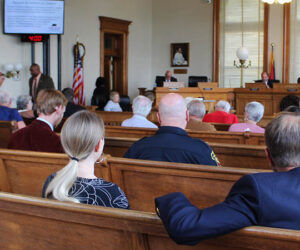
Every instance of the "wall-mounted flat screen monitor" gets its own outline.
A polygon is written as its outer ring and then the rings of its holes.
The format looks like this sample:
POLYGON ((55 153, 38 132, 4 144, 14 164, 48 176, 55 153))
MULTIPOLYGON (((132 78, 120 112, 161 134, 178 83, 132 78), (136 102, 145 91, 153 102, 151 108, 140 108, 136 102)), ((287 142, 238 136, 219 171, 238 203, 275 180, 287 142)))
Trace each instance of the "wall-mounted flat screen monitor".
POLYGON ((4 12, 4 22, 3 22, 5 34, 64 34, 64 0, 4 0, 4 4, 3 8, 4 12))

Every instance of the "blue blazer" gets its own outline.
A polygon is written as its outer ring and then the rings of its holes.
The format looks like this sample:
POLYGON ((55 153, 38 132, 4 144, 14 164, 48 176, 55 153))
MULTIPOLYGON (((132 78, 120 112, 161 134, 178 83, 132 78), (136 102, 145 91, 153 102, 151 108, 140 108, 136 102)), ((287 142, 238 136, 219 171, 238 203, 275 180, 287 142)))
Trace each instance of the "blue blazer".
MULTIPOLYGON (((155 199, 157 211, 169 234, 172 239, 179 244, 193 245, 204 239, 226 234, 241 228, 253 225, 281 228, 300 230, 300 167, 287 172, 259 173, 245 176, 236 182, 229 193, 224 202, 202 210, 191 204, 182 193, 172 193, 155 199)), ((211 192, 214 191, 212 186, 211 192)))

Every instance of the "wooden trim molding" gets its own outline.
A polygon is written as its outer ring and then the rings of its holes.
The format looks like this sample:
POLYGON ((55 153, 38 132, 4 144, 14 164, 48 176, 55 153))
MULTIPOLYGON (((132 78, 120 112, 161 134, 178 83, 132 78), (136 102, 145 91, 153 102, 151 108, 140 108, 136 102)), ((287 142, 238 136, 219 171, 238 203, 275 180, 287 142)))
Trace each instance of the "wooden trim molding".
POLYGON ((263 60, 263 70, 264 72, 268 72, 268 57, 269 39, 269 17, 270 9, 269 4, 265 3, 264 6, 264 35, 263 60))
POLYGON ((282 82, 285 83, 289 83, 290 62, 290 19, 291 7, 290 9, 291 4, 289 2, 288 4, 284 4, 284 8, 283 9, 284 13, 283 28, 283 53, 282 72, 282 82))
POLYGON ((128 45, 129 25, 133 22, 124 20, 107 17, 103 16, 99 16, 100 26, 100 75, 104 77, 104 64, 105 56, 104 37, 105 33, 116 34, 122 35, 123 40, 122 49, 123 52, 122 57, 123 72, 122 73, 122 89, 121 94, 123 94, 127 95, 128 93, 128 45))
POLYGON ((217 0, 213 1, 213 77, 212 82, 219 82, 219 53, 220 33, 220 0, 217 0))

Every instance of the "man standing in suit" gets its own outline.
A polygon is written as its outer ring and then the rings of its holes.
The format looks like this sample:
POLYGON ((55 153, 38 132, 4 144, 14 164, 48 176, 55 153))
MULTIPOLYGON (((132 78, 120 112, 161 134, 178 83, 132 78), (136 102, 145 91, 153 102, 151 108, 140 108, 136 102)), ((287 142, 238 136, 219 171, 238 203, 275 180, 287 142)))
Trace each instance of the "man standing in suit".
POLYGON ((34 64, 31 65, 30 70, 32 76, 29 80, 29 86, 30 90, 29 95, 33 96, 32 97, 33 102, 36 103, 36 99, 38 94, 40 90, 45 89, 53 89, 55 88, 54 85, 52 78, 48 76, 41 73, 39 65, 34 63, 34 64))
POLYGON ((266 154, 270 165, 274 172, 259 173, 244 176, 234 184, 225 201, 209 208, 200 209, 190 203, 183 193, 173 193, 160 197, 155 200, 158 215, 160 216, 171 238, 179 244, 195 245, 202 240, 232 232, 241 228, 253 225, 300 230, 300 158, 300 115, 296 113, 283 113, 270 122, 266 128, 265 139, 267 147, 266 154))
POLYGON ((269 78, 269 76, 267 72, 262 72, 261 76, 263 84, 264 83, 266 87, 267 88, 273 88, 273 83, 269 78))

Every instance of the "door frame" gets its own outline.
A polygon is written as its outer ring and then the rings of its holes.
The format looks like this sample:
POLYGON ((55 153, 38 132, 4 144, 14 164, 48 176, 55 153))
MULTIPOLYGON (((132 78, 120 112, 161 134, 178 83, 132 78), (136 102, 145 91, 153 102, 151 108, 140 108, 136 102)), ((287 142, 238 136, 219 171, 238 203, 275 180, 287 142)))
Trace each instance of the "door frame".
POLYGON ((105 57, 104 38, 105 33, 117 34, 122 36, 123 47, 122 52, 122 62, 123 68, 122 77, 122 86, 119 88, 122 89, 122 93, 119 94, 128 95, 128 44, 129 26, 131 23, 131 21, 129 21, 118 19, 103 16, 99 16, 100 26, 100 75, 104 77, 104 61, 105 57))

